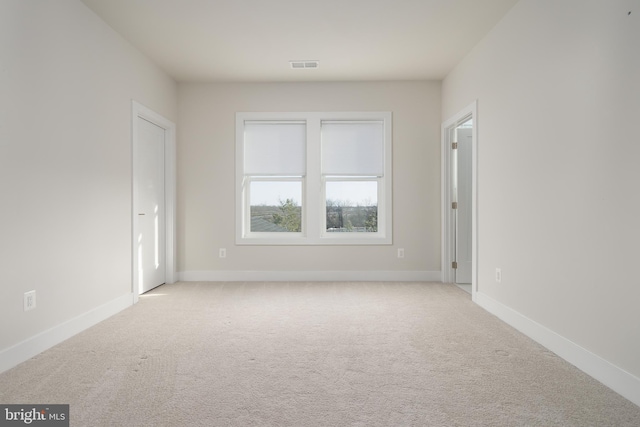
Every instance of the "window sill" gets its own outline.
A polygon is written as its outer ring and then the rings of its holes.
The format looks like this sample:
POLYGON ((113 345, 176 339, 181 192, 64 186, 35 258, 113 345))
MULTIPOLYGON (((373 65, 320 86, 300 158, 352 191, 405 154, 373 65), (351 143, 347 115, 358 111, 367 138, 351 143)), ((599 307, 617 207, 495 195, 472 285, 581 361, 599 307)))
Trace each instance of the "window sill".
MULTIPOLYGON (((341 236, 327 236, 319 238, 311 238, 300 236, 296 236, 286 237, 282 236, 274 237, 244 237, 236 239, 236 245, 242 245, 265 246, 322 246, 369 245, 373 246, 380 245, 392 245, 392 241, 391 237, 377 236, 369 236, 343 235, 346 233, 330 233, 333 234, 341 234, 341 236)), ((362 234, 360 233, 352 233, 355 234, 362 234)))

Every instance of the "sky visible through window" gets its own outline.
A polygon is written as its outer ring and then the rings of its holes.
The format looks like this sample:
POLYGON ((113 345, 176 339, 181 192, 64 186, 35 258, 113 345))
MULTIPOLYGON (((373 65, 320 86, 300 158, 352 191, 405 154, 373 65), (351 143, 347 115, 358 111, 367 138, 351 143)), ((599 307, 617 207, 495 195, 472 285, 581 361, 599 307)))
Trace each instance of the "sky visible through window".
POLYGON ((299 206, 301 202, 301 182, 294 181, 290 182, 259 181, 251 183, 250 204, 253 206, 276 206, 280 205, 280 202, 289 199, 293 200, 299 206))
MULTIPOLYGON (((264 182, 260 181, 251 183, 251 189, 250 204, 253 206, 276 206, 286 199, 292 199, 296 204, 301 205, 301 182, 264 182)), ((364 206, 372 203, 377 205, 377 184, 374 182, 343 182, 329 182, 329 185, 327 197, 334 201, 348 201, 352 205, 357 205, 364 206)))
POLYGON ((377 181, 342 181, 338 182, 332 181, 328 181, 326 189, 326 199, 336 202, 340 205, 357 206, 377 206, 377 181))

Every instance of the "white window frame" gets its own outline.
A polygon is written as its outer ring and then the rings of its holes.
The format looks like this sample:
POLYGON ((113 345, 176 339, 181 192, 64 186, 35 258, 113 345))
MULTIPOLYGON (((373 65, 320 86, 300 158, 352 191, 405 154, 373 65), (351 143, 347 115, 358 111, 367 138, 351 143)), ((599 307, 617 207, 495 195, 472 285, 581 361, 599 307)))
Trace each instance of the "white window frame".
MULTIPOLYGON (((236 244, 242 245, 392 245, 392 112, 266 112, 237 112, 236 117, 236 244), (258 232, 250 233, 249 195, 245 188, 252 178, 247 178, 244 173, 244 123, 256 121, 304 121, 306 125, 306 175, 302 177, 302 229, 300 233, 290 232, 274 233, 258 232), (321 125, 322 121, 382 121, 384 125, 384 175, 380 177, 323 177, 321 173, 321 125), (351 232, 335 233, 326 231, 326 213, 325 190, 327 180, 334 181, 349 180, 378 181, 378 232, 351 232)), ((275 181, 286 178, 274 178, 275 181)))

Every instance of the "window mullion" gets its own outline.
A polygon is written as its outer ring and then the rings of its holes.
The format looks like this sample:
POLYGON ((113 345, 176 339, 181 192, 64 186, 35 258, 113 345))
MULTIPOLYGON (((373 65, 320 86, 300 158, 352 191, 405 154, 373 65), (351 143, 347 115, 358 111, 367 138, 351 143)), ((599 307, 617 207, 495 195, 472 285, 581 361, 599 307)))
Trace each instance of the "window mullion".
POLYGON ((322 190, 321 173, 321 166, 320 161, 321 157, 320 136, 320 119, 312 117, 307 122, 307 144, 306 148, 307 158, 307 174, 305 182, 305 201, 307 209, 305 211, 305 224, 306 236, 311 240, 319 239, 321 234, 321 220, 324 213, 320 195, 322 190))

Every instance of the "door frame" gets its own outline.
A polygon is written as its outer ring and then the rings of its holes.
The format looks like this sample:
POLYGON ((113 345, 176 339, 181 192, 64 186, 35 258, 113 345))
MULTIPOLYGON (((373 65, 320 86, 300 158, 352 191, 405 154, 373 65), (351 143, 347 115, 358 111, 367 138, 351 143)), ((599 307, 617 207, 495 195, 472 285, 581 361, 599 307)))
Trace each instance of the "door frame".
POLYGON ((452 154, 451 145, 453 141, 453 130, 459 125, 471 118, 473 119, 472 138, 472 242, 472 297, 474 301, 478 286, 477 274, 478 262, 477 192, 478 125, 477 106, 477 99, 443 123, 441 129, 441 136, 442 144, 441 148, 442 158, 441 168, 442 174, 441 178, 442 186, 441 197, 442 217, 442 283, 453 283, 455 273, 451 263, 455 260, 455 211, 451 208, 453 200, 452 163, 452 154))
POLYGON ((139 154, 138 125, 138 118, 146 120, 165 130, 164 156, 165 166, 164 170, 165 190, 165 253, 166 257, 165 266, 165 284, 175 283, 175 268, 176 240, 175 236, 176 202, 176 127, 174 123, 132 99, 132 126, 131 130, 132 138, 132 208, 131 216, 132 220, 132 239, 131 243, 132 257, 132 284, 133 304, 137 303, 139 299, 138 260, 136 245, 136 237, 139 231, 137 223, 138 217, 137 162, 139 154))

